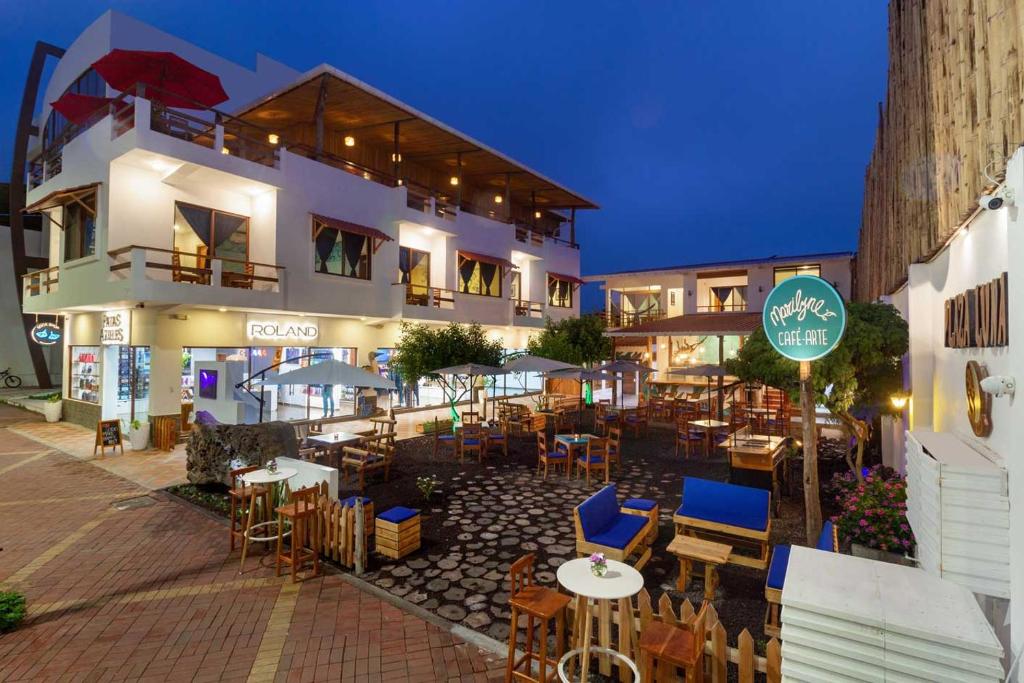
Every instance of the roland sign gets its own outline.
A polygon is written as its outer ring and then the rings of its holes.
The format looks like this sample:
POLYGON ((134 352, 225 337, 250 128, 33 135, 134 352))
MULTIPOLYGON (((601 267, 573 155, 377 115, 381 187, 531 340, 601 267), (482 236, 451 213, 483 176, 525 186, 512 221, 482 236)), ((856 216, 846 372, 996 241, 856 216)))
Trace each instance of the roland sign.
POLYGON ((316 323, 311 321, 273 320, 258 319, 260 320, 248 320, 247 325, 247 336, 253 340, 288 341, 299 343, 314 342, 318 337, 319 330, 316 323))
POLYGON ((828 354, 837 346, 845 331, 846 321, 845 304, 836 290, 826 281, 814 276, 796 276, 787 279, 774 288, 767 297, 763 312, 763 326, 770 344, 782 355, 795 361, 809 361, 818 359, 828 354))

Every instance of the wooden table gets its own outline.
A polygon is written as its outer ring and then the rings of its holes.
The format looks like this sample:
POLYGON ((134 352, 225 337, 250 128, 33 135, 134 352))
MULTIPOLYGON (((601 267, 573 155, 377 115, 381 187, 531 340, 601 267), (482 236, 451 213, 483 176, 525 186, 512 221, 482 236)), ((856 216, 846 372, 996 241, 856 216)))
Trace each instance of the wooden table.
POLYGON ((330 451, 333 456, 337 456, 335 466, 340 466, 340 454, 345 446, 350 446, 362 443, 367 437, 357 433, 340 431, 306 436, 307 440, 323 447, 330 451))
MULTIPOLYGON (((585 433, 579 433, 575 434, 559 434, 554 437, 554 442, 563 444, 567 448, 568 458, 569 474, 571 474, 575 461, 574 450, 582 450, 585 456, 587 446, 591 438, 598 438, 594 435, 585 433)), ((609 470, 608 463, 605 463, 605 480, 607 484, 609 480, 609 470)))
MULTIPOLYGON (((288 534, 277 528, 278 522, 272 519, 271 511, 266 511, 271 518, 266 521, 254 524, 253 519, 254 509, 256 505, 256 495, 250 495, 248 509, 244 512, 243 539, 239 573, 243 571, 250 542, 269 543, 277 540, 279 535, 284 536, 288 534), (255 532, 259 529, 268 529, 273 526, 278 533, 266 536, 256 536, 255 532)), ((280 485, 297 474, 297 468, 280 467, 273 472, 263 469, 255 470, 242 475, 242 481, 251 486, 259 486, 272 487, 280 485)), ((274 500, 281 501, 283 496, 279 494, 270 496, 271 508, 276 504, 274 500)))
POLYGON ((689 426, 698 429, 703 430, 705 434, 705 453, 708 458, 711 454, 711 445, 713 433, 717 430, 730 427, 728 422, 712 419, 701 419, 699 420, 693 420, 688 422, 689 426))
POLYGON ((685 591, 689 583, 692 570, 692 563, 696 561, 704 564, 704 596, 706 600, 713 600, 718 584, 718 578, 717 567, 727 563, 732 551, 732 546, 684 535, 676 535, 672 542, 668 545, 667 550, 678 557, 680 565, 680 571, 677 583, 677 591, 685 591))
POLYGON ((771 488, 776 516, 777 516, 781 498, 778 479, 778 468, 785 461, 787 437, 753 434, 747 434, 741 436, 731 437, 721 445, 728 450, 730 468, 753 471, 769 472, 771 476, 771 488))

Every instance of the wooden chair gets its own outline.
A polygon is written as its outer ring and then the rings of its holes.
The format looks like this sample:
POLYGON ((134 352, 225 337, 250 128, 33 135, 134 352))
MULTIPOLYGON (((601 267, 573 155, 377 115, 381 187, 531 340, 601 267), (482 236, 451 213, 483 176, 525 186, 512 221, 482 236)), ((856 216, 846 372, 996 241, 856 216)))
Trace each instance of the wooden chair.
POLYGON ((310 561, 313 566, 313 576, 319 576, 320 570, 317 542, 319 534, 317 503, 318 486, 314 485, 291 492, 290 503, 277 508, 278 525, 277 547, 275 565, 275 575, 280 577, 282 563, 290 565, 292 582, 297 582, 299 566, 310 561), (283 552, 284 525, 286 519, 290 524, 289 549, 287 553, 283 552), (308 538, 311 547, 305 547, 308 538))
POLYGON ((576 460, 576 473, 578 478, 581 469, 585 471, 587 485, 590 486, 591 471, 604 471, 604 480, 607 485, 609 480, 608 453, 608 443, 606 438, 592 437, 587 442, 586 454, 582 456, 578 456, 576 460))
POLYGON ((642 429, 646 437, 649 433, 649 422, 648 409, 643 407, 638 407, 627 411, 620 426, 625 426, 632 430, 634 437, 639 438, 642 429))
MULTIPOLYGON (((765 585, 765 597, 768 604, 765 616, 764 631, 768 637, 781 637, 781 622, 780 617, 782 596, 791 548, 791 545, 775 545, 772 550, 772 554, 765 585)), ((823 526, 818 538, 815 548, 822 551, 838 553, 839 549, 837 530, 832 521, 826 521, 823 526)))
POLYGON ((534 554, 528 554, 516 560, 510 567, 510 590, 509 605, 511 609, 509 644, 505 681, 529 681, 533 683, 545 683, 556 674, 556 667, 564 652, 566 608, 571 601, 570 597, 552 589, 536 585, 533 574, 534 554), (516 648, 521 615, 526 617, 526 643, 523 657, 516 659, 516 648), (551 619, 555 621, 555 654, 553 658, 548 656, 549 623, 551 619), (539 625, 538 644, 539 650, 534 652, 534 630, 539 625), (538 672, 536 679, 533 675, 533 663, 537 662, 538 672))
POLYGON ((538 474, 543 466, 543 479, 547 478, 549 467, 559 468, 564 470, 567 478, 569 474, 570 463, 566 453, 557 451, 553 452, 548 451, 545 432, 541 431, 536 431, 538 464, 537 467, 538 474))
POLYGON ((480 413, 476 412, 468 411, 462 413, 462 425, 471 424, 480 424, 481 420, 480 413))
MULTIPOLYGON (((520 436, 536 430, 532 429, 534 417, 530 411, 528 406, 521 404, 509 404, 509 410, 507 420, 507 428, 510 435, 520 436)), ((539 417, 546 420, 543 415, 539 417)))
POLYGON ((358 474, 358 487, 361 495, 365 490, 365 480, 367 474, 380 470, 384 470, 384 480, 388 482, 391 459, 391 453, 387 450, 372 444, 367 444, 373 447, 373 450, 348 446, 344 447, 341 463, 343 482, 347 484, 350 470, 358 474))
POLYGON ((205 285, 209 284, 209 274, 206 270, 206 256, 208 249, 204 244, 197 248, 194 258, 196 263, 194 267, 188 267, 182 266, 181 261, 182 253, 177 248, 172 251, 171 262, 172 281, 177 282, 205 285))
POLYGON ((675 671, 676 667, 684 669, 686 683, 701 683, 704 679, 704 647, 706 639, 706 625, 708 602, 704 601, 699 611, 680 625, 667 624, 661 621, 651 621, 642 627, 638 647, 641 657, 642 683, 652 683, 655 679, 655 664, 658 668, 658 680, 676 680, 675 671), (663 667, 667 667, 668 671, 663 671, 663 667))
POLYGON ((619 412, 614 410, 608 401, 602 401, 595 405, 595 423, 599 432, 602 436, 606 436, 608 430, 611 426, 619 424, 620 415, 619 412))
POLYGON ((621 442, 622 430, 620 426, 609 427, 607 441, 607 454, 609 466, 614 465, 617 471, 621 473, 622 466, 621 463, 621 442))
POLYGON ((456 448, 456 435, 449 429, 441 430, 439 420, 435 416, 433 428, 433 456, 436 459, 442 446, 451 448, 454 455, 456 448))
MULTIPOLYGON (((230 551, 234 552, 236 541, 243 544, 246 525, 245 515, 247 514, 253 498, 261 503, 260 510, 264 521, 269 521, 270 515, 269 490, 262 486, 248 485, 240 478, 246 473, 259 470, 261 466, 252 466, 231 470, 229 474, 231 485, 229 493, 230 504, 229 521, 230 551)), ((250 525, 257 520, 249 520, 250 525)))
POLYGON ((467 452, 475 452, 478 458, 478 462, 482 462, 483 457, 486 447, 485 441, 486 437, 479 422, 473 423, 468 423, 464 421, 461 429, 459 433, 458 448, 460 463, 464 461, 467 452))
POLYGON ((684 447, 685 458, 689 459, 691 444, 695 443, 699 444, 703 443, 705 437, 703 433, 690 428, 690 420, 685 418, 676 421, 675 446, 675 456, 679 457, 680 444, 684 447))
POLYGON ((486 433, 485 446, 486 451, 489 452, 496 447, 500 449, 504 457, 508 458, 508 447, 509 437, 506 425, 502 423, 498 425, 492 425, 486 433))
POLYGON ((254 265, 250 262, 243 263, 243 268, 241 272, 235 271, 222 271, 221 282, 222 286, 235 288, 252 289, 255 281, 254 274, 254 265))
POLYGON ((650 539, 657 534, 651 534, 652 526, 656 531, 656 525, 653 519, 645 515, 637 515, 634 511, 618 506, 616 485, 612 484, 604 487, 573 509, 577 557, 584 557, 594 553, 604 553, 607 558, 624 562, 632 562, 637 571, 642 569, 651 556, 650 539), (635 561, 628 559, 635 557, 635 561))

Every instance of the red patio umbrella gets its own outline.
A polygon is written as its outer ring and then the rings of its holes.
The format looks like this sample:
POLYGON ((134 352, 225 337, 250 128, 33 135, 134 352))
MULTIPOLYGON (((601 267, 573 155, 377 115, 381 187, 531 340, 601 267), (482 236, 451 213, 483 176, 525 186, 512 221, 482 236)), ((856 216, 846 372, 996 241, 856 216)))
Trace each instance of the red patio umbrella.
POLYGON ((112 98, 79 94, 70 92, 66 92, 57 100, 51 103, 51 106, 73 124, 79 124, 85 121, 98 110, 103 108, 111 102, 112 98))
POLYGON ((170 52, 146 51, 115 49, 91 65, 111 87, 121 91, 134 91, 136 84, 142 84, 155 89, 147 92, 145 96, 171 107, 197 109, 214 106, 227 100, 228 96, 222 86, 219 77, 197 66, 170 52))

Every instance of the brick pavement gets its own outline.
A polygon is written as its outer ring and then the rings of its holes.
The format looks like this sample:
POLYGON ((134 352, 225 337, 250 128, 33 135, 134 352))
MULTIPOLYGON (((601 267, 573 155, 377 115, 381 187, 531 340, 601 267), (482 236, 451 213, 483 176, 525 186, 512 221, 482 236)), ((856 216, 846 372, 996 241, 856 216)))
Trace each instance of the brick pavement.
POLYGON ((0 585, 26 593, 30 616, 18 630, 0 636, 0 681, 489 681, 503 678, 503 659, 461 642, 445 630, 357 588, 336 573, 294 585, 253 561, 245 575, 238 574, 238 555, 227 553, 226 525, 199 511, 62 452, 46 448, 8 428, 36 418, 15 409, 0 405, 0 585))

